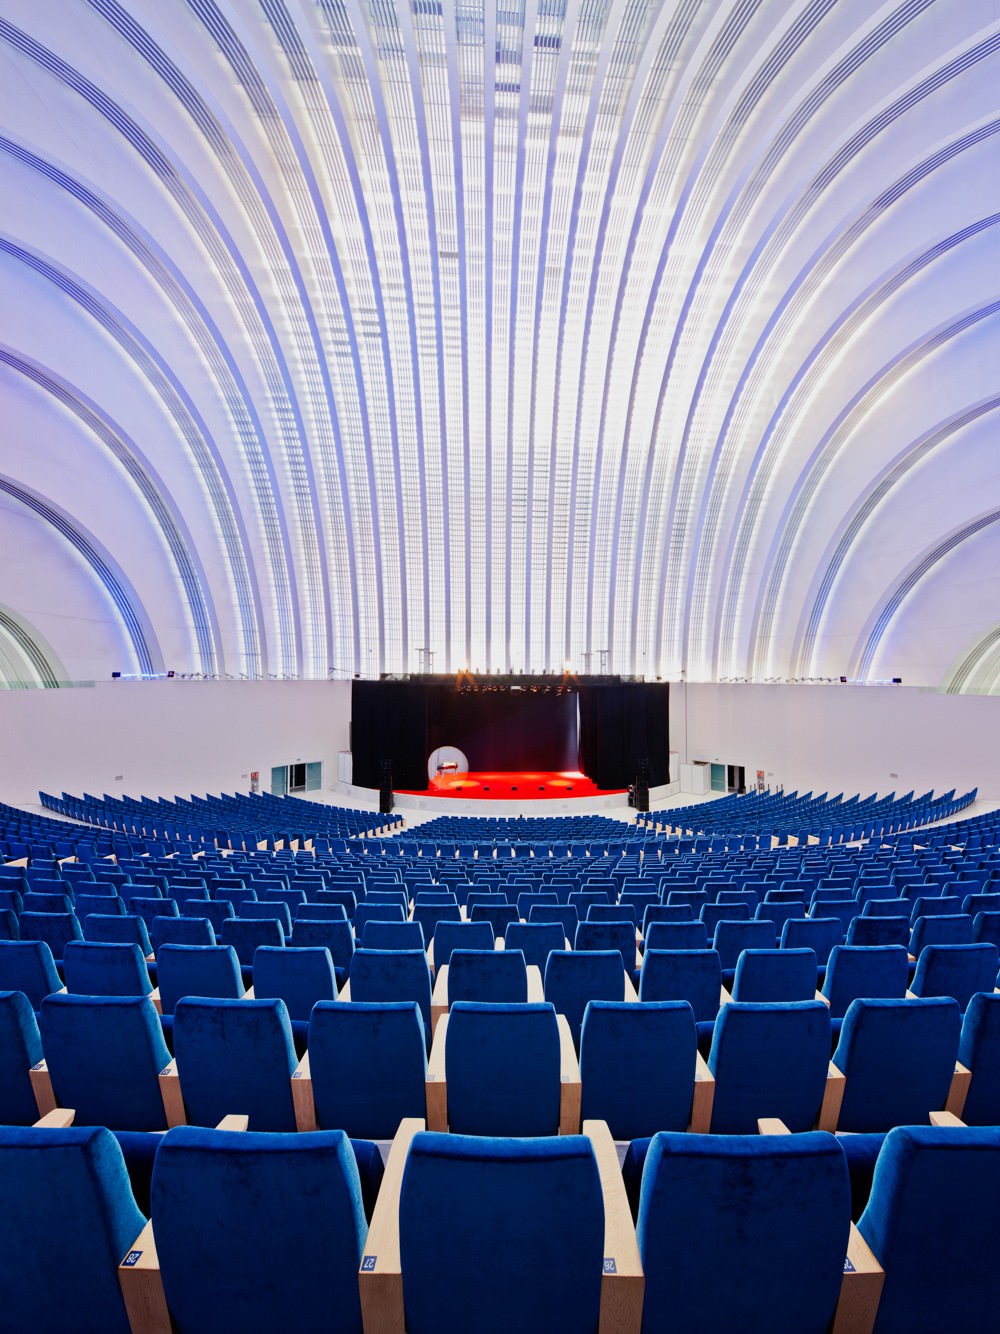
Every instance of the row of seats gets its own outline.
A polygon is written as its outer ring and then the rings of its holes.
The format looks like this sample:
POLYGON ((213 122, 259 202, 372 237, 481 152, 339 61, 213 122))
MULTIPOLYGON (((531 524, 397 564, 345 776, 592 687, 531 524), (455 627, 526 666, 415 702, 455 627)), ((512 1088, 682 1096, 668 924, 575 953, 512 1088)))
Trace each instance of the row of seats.
POLYGON ((778 1003, 732 1002, 720 1010, 706 1062, 698 1052, 695 1014, 687 1002, 588 1001, 575 1047, 567 1019, 552 1002, 492 1003, 455 1000, 438 1020, 428 1058, 425 1019, 415 1001, 320 1000, 309 1014, 305 1051, 299 1058, 287 1009, 281 999, 180 997, 174 1008, 172 1056, 151 999, 54 993, 43 1000, 38 1019, 23 992, 1 992, 0 1047, 3 1057, 0 1121, 23 1124, 55 1106, 75 1107, 81 1119, 119 1131, 153 1131, 184 1122, 211 1126, 235 1107, 261 1130, 339 1128, 364 1139, 388 1139, 402 1116, 427 1116, 432 1128, 479 1134, 532 1135, 575 1132, 581 1115, 608 1121, 615 1139, 630 1140, 666 1129, 735 1134, 751 1131, 760 1117, 778 1117, 796 1132, 814 1127, 881 1134, 896 1125, 924 1121, 932 1111, 961 1109, 976 1123, 1000 1125, 1000 994, 979 993, 963 1017, 951 998, 852 1001, 831 1059, 830 1010, 819 1000, 778 1003))
POLYGON ((1000 1287, 989 1255, 989 1221, 1000 1184, 1000 1129, 906 1127, 891 1131, 880 1154, 868 1207, 852 1226, 848 1164, 838 1140, 826 1134, 712 1137, 658 1133, 646 1154, 634 1228, 606 1127, 589 1121, 580 1136, 515 1141, 436 1134, 409 1120, 400 1127, 370 1224, 364 1215, 358 1167, 346 1135, 336 1130, 297 1138, 228 1129, 175 1128, 162 1137, 153 1169, 150 1224, 133 1199, 116 1142, 102 1128, 0 1128, 0 1204, 10 1233, 0 1265, 0 1305, 7 1328, 118 1331, 276 1329, 291 1319, 301 1328, 372 1334, 389 1330, 541 1334, 615 1332, 768 1330, 772 1334, 993 1328, 1000 1287), (71 1245, 37 1245, 59 1220, 70 1220, 71 1245), (729 1219, 725 1244, 719 1243, 718 1220, 729 1219))

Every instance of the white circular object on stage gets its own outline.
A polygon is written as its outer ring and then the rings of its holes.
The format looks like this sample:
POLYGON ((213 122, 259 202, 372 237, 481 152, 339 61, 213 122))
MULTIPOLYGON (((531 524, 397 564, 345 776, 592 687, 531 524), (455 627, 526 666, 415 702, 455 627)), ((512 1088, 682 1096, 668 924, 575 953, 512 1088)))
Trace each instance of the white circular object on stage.
POLYGON ((432 751, 428 759, 428 779, 433 780, 442 774, 465 773, 469 772, 469 763, 463 752, 454 746, 441 746, 432 751))

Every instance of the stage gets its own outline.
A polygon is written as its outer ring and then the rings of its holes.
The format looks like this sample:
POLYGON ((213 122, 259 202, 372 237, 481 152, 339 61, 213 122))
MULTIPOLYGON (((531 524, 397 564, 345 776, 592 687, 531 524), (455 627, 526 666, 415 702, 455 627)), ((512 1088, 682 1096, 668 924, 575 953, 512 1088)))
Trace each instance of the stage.
POLYGON ((532 801, 569 798, 620 797, 626 795, 623 789, 601 790, 585 775, 577 771, 518 771, 447 772, 431 777, 428 788, 420 790, 399 789, 401 795, 480 800, 532 801))

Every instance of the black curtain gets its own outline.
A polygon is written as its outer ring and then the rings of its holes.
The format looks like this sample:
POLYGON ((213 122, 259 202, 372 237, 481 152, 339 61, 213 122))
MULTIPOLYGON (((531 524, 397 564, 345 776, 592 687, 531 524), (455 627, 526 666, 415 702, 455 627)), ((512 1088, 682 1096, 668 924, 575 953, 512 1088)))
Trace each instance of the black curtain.
POLYGON ((422 791, 427 785, 426 763, 428 752, 426 737, 427 687, 422 683, 359 680, 352 683, 352 723, 353 781, 355 785, 379 789, 382 762, 388 760, 392 767, 391 779, 393 788, 422 791))
POLYGON ((590 684, 580 682, 580 768, 599 788, 615 790, 626 788, 636 780, 643 762, 647 767, 649 786, 661 785, 669 780, 669 684, 629 683, 590 684))
POLYGON ((529 770, 570 771, 576 768, 578 752, 576 695, 547 693, 530 689, 495 691, 458 691, 452 682, 429 689, 427 753, 443 745, 453 745, 464 752, 472 772, 529 770))

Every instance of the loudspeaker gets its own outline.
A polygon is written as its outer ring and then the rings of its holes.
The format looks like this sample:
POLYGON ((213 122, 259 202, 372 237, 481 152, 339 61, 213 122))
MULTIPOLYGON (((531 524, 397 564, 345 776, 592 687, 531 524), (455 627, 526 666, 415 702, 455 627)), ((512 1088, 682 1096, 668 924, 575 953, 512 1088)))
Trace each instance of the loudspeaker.
POLYGON ((635 809, 642 812, 649 812, 649 790, 648 783, 638 777, 634 787, 634 801, 635 809))
POLYGON ((380 813, 390 813, 393 808, 392 775, 391 761, 383 759, 380 763, 380 780, 379 809, 380 813))

